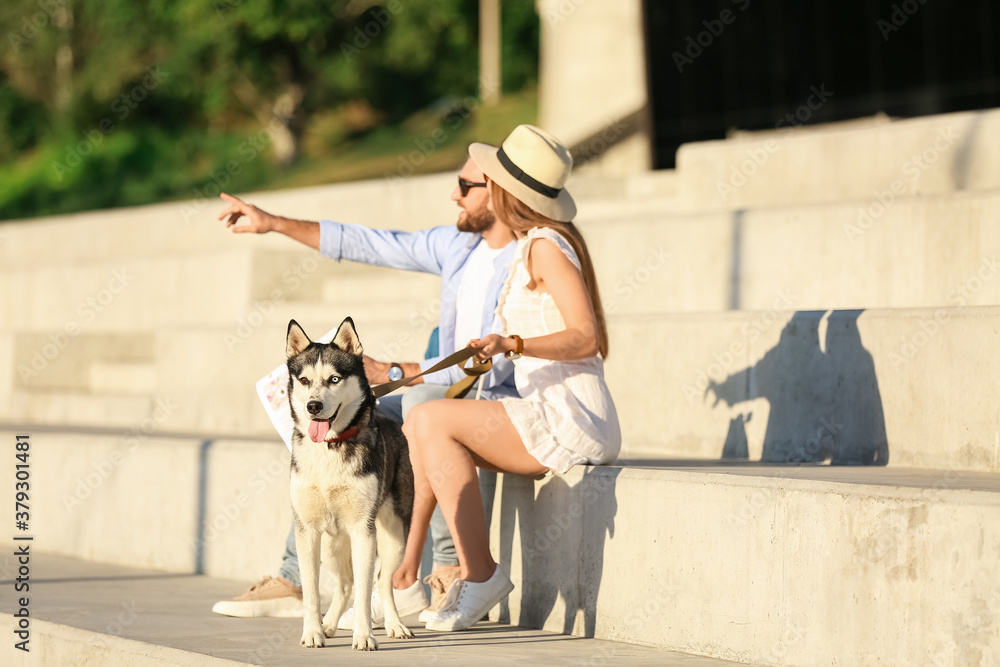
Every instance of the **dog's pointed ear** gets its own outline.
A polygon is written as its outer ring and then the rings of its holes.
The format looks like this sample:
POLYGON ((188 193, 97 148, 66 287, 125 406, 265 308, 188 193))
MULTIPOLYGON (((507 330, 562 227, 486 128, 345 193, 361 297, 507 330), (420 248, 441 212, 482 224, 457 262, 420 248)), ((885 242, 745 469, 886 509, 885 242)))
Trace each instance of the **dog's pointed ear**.
POLYGON ((359 356, 363 355, 363 349, 356 331, 352 318, 347 317, 340 326, 332 342, 342 350, 351 354, 359 356))
POLYGON ((290 358, 300 353, 308 347, 312 342, 298 323, 294 319, 289 322, 286 340, 286 356, 290 358))

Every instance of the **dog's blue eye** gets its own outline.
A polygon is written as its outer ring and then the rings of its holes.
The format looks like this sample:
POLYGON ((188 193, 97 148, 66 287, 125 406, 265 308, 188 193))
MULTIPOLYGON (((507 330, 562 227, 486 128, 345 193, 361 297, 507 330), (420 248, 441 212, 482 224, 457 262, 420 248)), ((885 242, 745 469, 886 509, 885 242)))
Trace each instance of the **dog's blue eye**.
POLYGON ((334 384, 338 383, 341 379, 339 376, 331 376, 329 380, 330 384, 334 384))

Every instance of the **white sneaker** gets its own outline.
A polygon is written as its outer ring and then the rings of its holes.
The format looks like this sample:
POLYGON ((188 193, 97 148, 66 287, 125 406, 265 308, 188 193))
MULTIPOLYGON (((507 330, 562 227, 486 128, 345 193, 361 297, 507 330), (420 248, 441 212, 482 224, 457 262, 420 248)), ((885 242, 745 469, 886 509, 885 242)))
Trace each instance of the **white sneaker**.
MULTIPOLYGON (((429 604, 419 580, 408 588, 403 590, 393 589, 393 595, 398 613, 401 618, 417 613, 426 608, 429 604)), ((373 590, 371 599, 372 619, 373 628, 384 626, 385 612, 377 588, 373 590)), ((354 615, 353 606, 344 612, 338 622, 337 629, 350 630, 354 628, 354 615)))
POLYGON ((426 629, 434 631, 457 631, 466 629, 478 621, 513 590, 514 586, 498 564, 494 573, 486 582, 478 583, 456 580, 452 584, 441 610, 425 624, 426 629))

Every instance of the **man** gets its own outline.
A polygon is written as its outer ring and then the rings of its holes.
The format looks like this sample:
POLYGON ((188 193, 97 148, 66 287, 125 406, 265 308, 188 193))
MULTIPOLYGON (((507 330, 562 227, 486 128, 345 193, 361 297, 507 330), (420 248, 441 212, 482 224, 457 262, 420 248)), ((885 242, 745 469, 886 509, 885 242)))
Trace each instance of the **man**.
MULTIPOLYGON (((366 374, 372 385, 418 374, 473 340, 493 331, 494 313, 516 245, 510 228, 497 222, 488 207, 489 198, 483 173, 470 158, 463 167, 451 196, 461 210, 456 224, 410 233, 372 229, 359 225, 346 225, 328 221, 314 222, 275 216, 225 193, 220 195, 230 206, 219 216, 234 233, 281 233, 321 252, 323 256, 339 261, 345 259, 373 265, 438 274, 442 278, 438 354, 420 362, 399 362, 364 358, 366 374)), ((212 610, 223 615, 245 617, 301 615, 301 589, 293 529, 289 534, 279 576, 264 578, 239 597, 216 603, 212 610)), ((443 398, 448 387, 466 376, 462 370, 454 367, 419 377, 407 392, 381 398, 378 411, 401 423, 413 404, 443 398)), ((430 523, 434 557, 434 570, 426 580, 434 590, 435 607, 459 572, 458 561, 452 539, 439 509, 430 523)), ((489 399, 516 395, 511 361, 498 357, 491 372, 482 377, 482 397, 489 399)), ((394 592, 401 615, 422 609, 427 603, 419 582, 412 587, 394 592)))

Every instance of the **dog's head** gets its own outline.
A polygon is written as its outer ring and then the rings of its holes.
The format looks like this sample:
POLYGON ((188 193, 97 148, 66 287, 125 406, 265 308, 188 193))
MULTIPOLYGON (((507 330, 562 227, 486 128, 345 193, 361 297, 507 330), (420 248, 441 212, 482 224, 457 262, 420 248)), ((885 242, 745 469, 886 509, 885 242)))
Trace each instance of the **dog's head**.
POLYGON ((372 401, 370 387, 365 376, 361 345, 352 318, 345 318, 331 343, 325 344, 311 341, 298 323, 292 319, 289 324, 286 339, 287 366, 289 375, 288 395, 294 423, 301 434, 314 442, 328 441, 352 426, 358 413, 372 401))

